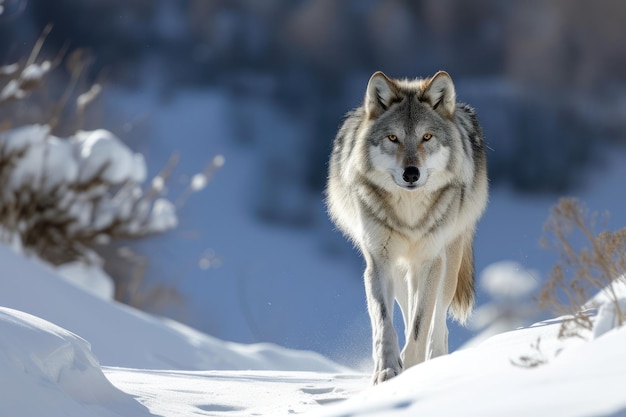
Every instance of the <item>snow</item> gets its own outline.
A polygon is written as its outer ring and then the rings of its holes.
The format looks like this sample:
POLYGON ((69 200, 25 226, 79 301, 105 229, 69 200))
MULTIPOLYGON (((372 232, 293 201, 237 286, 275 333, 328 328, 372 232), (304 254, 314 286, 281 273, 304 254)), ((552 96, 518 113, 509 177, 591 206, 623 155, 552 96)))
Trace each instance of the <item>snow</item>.
POLYGON ((248 415, 253 410, 270 415, 286 415, 291 410, 303 411, 347 397, 366 384, 367 379, 313 352, 295 351, 270 344, 243 345, 220 341, 171 320, 155 318, 126 306, 94 296, 58 277, 53 270, 33 259, 28 259, 0 245, 0 263, 3 267, 3 278, 0 282, 0 305, 9 307, 0 308, 0 385, 0 415, 40 416, 166 416, 215 415, 220 412, 237 411, 236 415, 248 415))
POLYGON ((47 125, 38 125, 28 125, 17 128, 7 132, 0 133, 0 142, 2 145, 0 154, 3 159, 9 157, 10 154, 22 151, 35 144, 43 141, 50 133, 50 127, 47 125))
POLYGON ((153 178, 152 183, 152 185, 151 183, 152 189, 156 192, 162 192, 165 186, 165 180, 162 176, 158 175, 153 178))
POLYGON ((518 263, 510 261, 501 261, 488 266, 480 273, 479 286, 490 296, 489 300, 476 308, 469 320, 468 327, 472 330, 481 332, 464 344, 465 347, 476 345, 494 335, 523 326, 537 318, 537 310, 535 306, 531 305, 528 301, 537 286, 536 272, 528 270, 518 263))
POLYGON ((225 343, 172 320, 155 318, 133 308, 92 295, 59 278, 52 269, 16 254, 0 245, 0 263, 3 267, 3 278, 0 282, 0 305, 26 312, 46 319, 85 338, 91 345, 93 351, 104 365, 150 369, 201 370, 210 369, 266 369, 279 370, 292 369, 295 362, 303 370, 321 370, 332 372, 346 369, 315 353, 301 353, 267 344, 242 345, 234 343, 225 343), (33 298, 33 290, 41 296, 33 298))
POLYGON ((144 182, 146 175, 146 167, 142 154, 134 153, 115 136, 111 132, 101 129, 92 131, 80 131, 76 133, 75 138, 81 159, 79 181, 83 183, 87 183, 98 175, 106 181, 112 184, 118 184, 128 180, 136 182, 144 182))
POLYGON ((36 82, 40 82, 47 73, 51 70, 52 66, 50 61, 43 61, 41 64, 35 63, 28 65, 24 68, 20 76, 21 80, 27 83, 36 82))
POLYGON ((85 291, 104 299, 112 299, 114 294, 114 287, 113 280, 102 270, 102 266, 96 263, 90 264, 79 261, 74 261, 57 266, 55 269, 59 276, 79 287, 85 291))
POLYGON ((611 289, 608 287, 599 293, 587 303, 586 307, 591 308, 595 308, 598 310, 596 319, 594 325, 592 336, 595 339, 610 331, 626 320, 626 275, 621 276, 610 284, 611 289), (622 315, 621 320, 618 318, 622 315))
MULTIPOLYGON (((199 89, 180 92, 164 102, 146 88, 133 94, 108 87, 101 98, 117 108, 127 121, 150 114, 150 145, 139 148, 146 156, 149 172, 160 172, 172 154, 181 152, 180 164, 167 183, 167 196, 173 196, 178 210, 178 230, 165 239, 142 242, 140 250, 150 256, 146 279, 150 283, 174 284, 186 300, 182 306, 169 305, 164 313, 219 338, 245 343, 272 342, 293 348, 314 350, 350 366, 357 366, 369 356, 369 321, 365 307, 361 260, 344 238, 334 230, 325 212, 321 194, 308 192, 298 181, 281 171, 282 162, 274 162, 274 153, 281 151, 299 165, 295 156, 311 152, 300 149, 302 132, 290 114, 276 114, 267 103, 234 103, 226 92, 199 89), (261 221, 262 212, 270 205, 286 213, 301 213, 304 224, 296 227, 261 221), (211 173, 222 163, 203 190, 184 199, 188 194, 179 188, 191 189, 191 177, 196 173, 211 173), (234 121, 230 112, 234 108, 241 108, 249 122, 234 121), (264 171, 278 169, 276 178, 267 179, 264 171), (234 127, 243 130, 246 137, 233 133, 234 127), (241 147, 241 140, 253 143, 253 147, 241 147), (214 254, 210 263, 203 254, 208 252, 214 254), (314 219, 307 226, 307 218, 314 219)), ((302 218, 288 214, 296 225, 302 218)))
POLYGON ((114 387, 104 374, 97 359, 92 353, 87 342, 74 334, 40 318, 16 310, 0 307, 0 332, 3 336, 0 340, 0 373, 3 382, 0 397, 0 416, 31 416, 52 415, 56 412, 64 416, 110 416, 123 414, 109 413, 111 408, 121 410, 127 415, 132 415, 145 409, 129 395, 114 387))
POLYGON ((155 199, 150 216, 149 225, 150 230, 157 231, 164 231, 173 228, 177 225, 176 208, 170 201, 164 198, 155 199))
MULTIPOLYGON (((19 78, 10 80, 0 92, 0 102, 14 99, 17 100, 26 97, 33 86, 39 84, 43 78, 52 68, 52 63, 49 61, 44 61, 40 63, 32 63, 24 67, 20 74, 19 78)), ((8 65, 1 68, 0 75, 13 75, 19 67, 19 65, 8 65)), ((2 13, 2 6, 0 6, 0 16, 2 13)))
POLYGON ((102 89, 101 85, 96 83, 92 85, 92 86, 88 91, 84 93, 79 95, 76 100, 77 109, 80 111, 84 111, 85 108, 101 93, 102 89))
POLYGON ((20 89, 20 82, 14 79, 8 82, 3 88, 0 92, 0 102, 5 101, 12 99, 21 99, 26 97, 26 92, 20 89))
POLYGON ((508 261, 503 261, 491 265, 484 269, 481 274, 481 286, 494 297, 512 300, 524 298, 530 295, 537 287, 537 282, 533 272, 525 270, 519 263, 508 261))
POLYGON ((129 181, 139 183, 144 181, 146 176, 146 165, 142 155, 133 152, 114 135, 110 132, 102 129, 91 131, 79 131, 72 137, 64 139, 51 136, 49 125, 28 125, 0 134, 0 149, 2 158, 8 158, 21 152, 25 153, 20 157, 15 157, 18 166, 12 171, 9 191, 29 184, 35 187, 44 178, 45 185, 44 192, 55 186, 75 182, 85 184, 97 177, 113 185, 129 181))
POLYGON ((120 184, 126 181, 143 182, 146 176, 146 165, 142 155, 132 151, 110 132, 102 129, 91 131, 80 131, 70 138, 64 139, 50 135, 50 127, 46 125, 28 125, 3 133, 0 137, 0 148, 3 159, 20 152, 25 152, 21 158, 16 158, 19 162, 12 172, 9 190, 14 190, 28 184, 35 187, 43 180, 45 184, 42 191, 48 191, 58 185, 75 182, 85 184, 97 177, 111 184, 120 184))
POLYGON ((139 399, 154 415, 173 417, 202 416, 269 416, 274 417, 305 413, 330 404, 344 400, 353 394, 363 389, 369 379, 359 374, 338 374, 318 372, 285 371, 281 372, 269 371, 206 371, 200 372, 178 371, 143 371, 115 368, 107 368, 104 373, 117 386, 123 386, 125 391, 139 399))
POLYGON ((522 368, 511 363, 526 349, 530 349, 528 342, 536 339, 555 340, 556 322, 544 322, 530 328, 505 333, 490 339, 478 347, 464 350, 431 361, 410 370, 380 387, 364 391, 342 404, 314 415, 321 416, 385 416, 394 417, 424 415, 453 416, 464 415, 522 416, 541 415, 575 416, 626 415, 626 397, 622 394, 626 381, 626 363, 623 359, 623 348, 626 342, 626 328, 615 330, 600 339, 584 343, 557 343, 541 347, 552 357, 548 364, 534 368, 522 368))
MULTIPOLYGON (((93 295, 59 277, 57 271, 0 245, 0 264, 4 267, 0 285, 0 415, 108 417, 135 416, 283 416, 298 414, 321 417, 438 415, 443 416, 527 415, 586 416, 626 416, 626 397, 622 394, 626 381, 626 363, 623 359, 623 350, 626 345, 626 327, 615 328, 607 294, 602 292, 592 299, 599 311, 594 328, 579 338, 559 340, 557 336, 561 319, 545 320, 532 326, 495 335, 482 342, 409 369, 399 376, 376 387, 369 386, 369 374, 348 369, 312 352, 290 350, 271 344, 246 345, 218 340, 172 320, 153 317, 124 305, 93 295)), ((511 275, 497 281, 505 283, 521 271, 513 265, 500 264, 490 270, 511 275)), ((622 304, 626 304, 626 284, 618 280, 614 286, 622 304)))
POLYGON ((0 67, 0 75, 5 76, 10 76, 16 73, 19 69, 19 64, 17 63, 13 63, 15 64, 11 64, 5 65, 0 67))
POLYGON ((198 173, 193 176, 191 182, 191 189, 195 191, 198 191, 204 189, 207 183, 207 176, 202 173, 198 173))

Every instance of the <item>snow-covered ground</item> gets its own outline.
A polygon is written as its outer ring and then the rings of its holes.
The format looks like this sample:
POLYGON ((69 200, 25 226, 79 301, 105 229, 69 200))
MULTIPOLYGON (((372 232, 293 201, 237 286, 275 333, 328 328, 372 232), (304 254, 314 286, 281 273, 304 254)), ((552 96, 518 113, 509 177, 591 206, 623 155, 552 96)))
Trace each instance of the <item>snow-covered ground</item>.
POLYGON ((305 411, 311 407, 345 398, 367 384, 367 378, 312 352, 296 351, 269 344, 243 345, 219 340, 167 319, 159 319, 121 304, 95 296, 61 278, 50 268, 34 259, 27 259, 0 244, 0 264, 3 272, 0 284, 0 416, 134 416, 153 415, 174 416, 205 415, 238 410, 242 416, 258 410, 265 415, 287 414, 289 410, 305 411))
MULTIPOLYGON (((601 328, 587 334, 587 340, 575 339, 557 340, 559 319, 543 321, 532 326, 494 336, 479 344, 424 363, 377 387, 369 387, 369 375, 340 366, 316 353, 290 350, 269 344, 244 345, 221 341, 169 320, 159 319, 114 302, 97 297, 62 279, 46 266, 0 245, 0 264, 3 270, 0 290, 0 416, 89 417, 142 416, 284 416, 295 414, 330 416, 496 415, 607 416, 626 416, 626 362, 622 359, 626 340, 626 328, 612 329, 613 313, 599 296, 601 328)), ((503 274, 507 265, 495 268, 503 274)))
POLYGON ((547 320, 528 327, 494 336, 476 347, 464 349, 430 361, 411 369, 379 387, 361 392, 342 404, 314 415, 321 416, 382 416, 405 417, 423 415, 460 416, 626 416, 626 397, 623 390, 626 385, 626 363, 623 359, 623 350, 626 346, 626 328, 615 329, 594 340, 557 340, 559 320, 547 320))

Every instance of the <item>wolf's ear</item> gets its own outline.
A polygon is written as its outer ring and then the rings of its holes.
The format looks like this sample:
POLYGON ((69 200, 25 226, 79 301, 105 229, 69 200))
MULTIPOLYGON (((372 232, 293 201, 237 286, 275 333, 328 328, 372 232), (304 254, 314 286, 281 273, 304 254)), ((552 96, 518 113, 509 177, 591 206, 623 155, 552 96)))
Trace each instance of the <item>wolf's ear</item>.
POLYGON ((385 74, 379 71, 372 75, 368 83, 365 100, 365 106, 366 114, 371 118, 375 118, 379 116, 389 108, 391 104, 399 99, 399 92, 397 87, 394 82, 389 79, 385 74))
POLYGON ((456 95, 454 86, 451 78, 447 72, 443 71, 439 71, 429 80, 422 96, 425 101, 429 102, 432 107, 443 116, 451 119, 453 117, 456 105, 456 95))

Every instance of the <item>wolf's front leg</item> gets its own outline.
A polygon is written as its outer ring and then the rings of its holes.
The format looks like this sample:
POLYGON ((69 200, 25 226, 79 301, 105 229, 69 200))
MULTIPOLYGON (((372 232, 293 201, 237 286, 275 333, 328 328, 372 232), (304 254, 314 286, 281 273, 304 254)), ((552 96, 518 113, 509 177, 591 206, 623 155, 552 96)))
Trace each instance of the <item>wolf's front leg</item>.
POLYGON ((373 384, 381 383, 399 374, 402 370, 397 334, 393 325, 393 314, 394 306, 393 285, 388 264, 384 261, 377 261, 371 256, 366 256, 367 265, 364 276, 368 310, 371 319, 373 343, 374 372, 372 379, 373 384))

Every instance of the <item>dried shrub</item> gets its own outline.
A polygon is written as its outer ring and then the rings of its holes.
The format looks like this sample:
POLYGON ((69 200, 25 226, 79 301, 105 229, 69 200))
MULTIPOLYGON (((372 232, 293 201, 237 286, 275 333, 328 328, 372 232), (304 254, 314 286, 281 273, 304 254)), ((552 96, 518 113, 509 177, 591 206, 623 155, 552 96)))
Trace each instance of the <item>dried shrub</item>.
POLYGON ((590 213, 584 205, 575 199, 563 198, 558 202, 545 226, 545 231, 551 238, 544 238, 542 244, 546 247, 555 251, 559 256, 559 261, 553 268, 546 283, 539 296, 539 303, 542 308, 550 308, 557 314, 565 316, 559 333, 560 338, 576 336, 581 337, 583 331, 592 329, 593 325, 590 313, 586 308, 586 304, 593 295, 601 291, 606 293, 615 309, 618 327, 623 325, 626 318, 615 289, 616 281, 626 282, 626 227, 612 232, 604 230, 597 233, 598 228, 606 229, 607 214, 601 216, 596 212, 590 213))
POLYGON ((547 364, 548 360, 546 356, 542 350, 540 345, 541 339, 539 336, 536 341, 530 345, 531 351, 527 354, 521 355, 516 359, 510 359, 510 363, 515 366, 522 368, 530 369, 538 367, 547 364))

